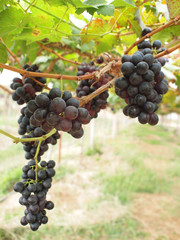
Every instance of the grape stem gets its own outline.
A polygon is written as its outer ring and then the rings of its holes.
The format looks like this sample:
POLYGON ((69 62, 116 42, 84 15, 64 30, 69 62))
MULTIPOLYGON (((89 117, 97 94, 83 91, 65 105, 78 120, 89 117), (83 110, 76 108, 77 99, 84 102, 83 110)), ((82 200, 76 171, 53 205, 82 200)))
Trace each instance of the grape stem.
POLYGON ((4 42, 2 38, 0 38, 0 42, 4 45, 9 53, 14 59, 17 63, 22 70, 23 68, 15 54, 10 50, 4 42))
POLYGON ((14 91, 12 91, 0 84, 0 88, 7 92, 7 93, 11 95, 13 92, 14 91))
POLYGON ((37 173, 38 167, 38 162, 37 158, 39 153, 41 144, 43 140, 40 140, 37 147, 35 157, 34 156, 35 164, 35 180, 37 183, 38 179, 37 173))
POLYGON ((76 65, 81 65, 81 63, 79 62, 70 60, 65 58, 57 53, 53 50, 44 45, 39 42, 35 42, 43 49, 46 50, 50 53, 52 53, 57 56, 60 60, 66 61, 76 65))
POLYGON ((163 56, 168 54, 174 51, 179 48, 180 48, 180 43, 176 45, 175 46, 165 50, 165 51, 162 52, 156 55, 155 56, 154 58, 156 59, 163 56))
POLYGON ((82 106, 87 103, 98 95, 99 95, 107 90, 107 89, 112 87, 115 83, 116 78, 120 76, 121 76, 121 74, 117 74, 119 75, 114 76, 114 78, 106 84, 102 86, 92 93, 86 96, 82 97, 79 99, 80 103, 80 106, 82 106))
POLYGON ((78 76, 74 76, 58 74, 53 74, 37 72, 25 71, 27 70, 17 68, 7 65, 6 65, 2 63, 0 63, 0 68, 2 68, 16 72, 21 74, 24 75, 24 74, 29 77, 41 77, 50 78, 61 79, 61 78, 65 80, 82 81, 80 80, 87 79, 93 79, 94 77, 94 73, 88 74, 89 75, 78 76))
POLYGON ((126 50, 124 54, 128 54, 131 49, 132 49, 141 42, 147 38, 149 38, 153 35, 160 31, 161 31, 166 28, 174 24, 177 24, 180 20, 180 16, 177 17, 170 21, 166 24, 165 24, 162 26, 154 30, 150 33, 147 34, 135 42, 126 50))
POLYGON ((49 133, 40 137, 30 138, 22 138, 16 137, 8 133, 3 130, 0 129, 0 133, 12 139, 13 139, 14 144, 15 143, 24 142, 28 142, 41 141, 45 140, 49 137, 53 135, 56 131, 56 130, 54 127, 49 133))

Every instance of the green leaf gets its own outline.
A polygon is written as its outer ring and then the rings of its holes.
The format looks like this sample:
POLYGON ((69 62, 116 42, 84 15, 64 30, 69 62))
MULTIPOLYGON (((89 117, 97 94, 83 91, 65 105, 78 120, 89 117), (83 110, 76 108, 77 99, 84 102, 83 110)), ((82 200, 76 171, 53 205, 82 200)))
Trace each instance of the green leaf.
POLYGON ((63 5, 67 6, 67 1, 63 0, 42 0, 52 6, 61 6, 63 5))
POLYGON ((82 54, 84 52, 86 52, 93 49, 95 45, 95 42, 93 41, 89 41, 91 42, 85 43, 81 46, 81 50, 82 54))
POLYGON ((101 14, 105 16, 113 16, 114 15, 114 11, 115 7, 111 4, 110 5, 100 6, 98 10, 97 11, 98 14, 101 14))
POLYGON ((4 10, 7 4, 15 5, 13 4, 16 4, 12 1, 14 0, 1 0, 0 3, 0 12, 4 10))
POLYGON ((129 18, 129 20, 131 24, 133 31, 135 32, 138 37, 142 36, 141 35, 142 29, 146 28, 145 27, 144 23, 142 22, 140 12, 138 8, 137 11, 135 7, 134 10, 136 11, 133 17, 131 18, 129 18))
POLYGON ((53 59, 49 56, 39 56, 35 59, 34 64, 36 64, 45 63, 50 60, 53 59))
POLYGON ((23 11, 14 7, 10 7, 5 10, 1 12, 0 17, 0 36, 3 37, 7 35, 13 35, 18 34, 23 30, 20 26, 23 21, 25 15, 24 15, 23 11))
POLYGON ((178 0, 166 0, 166 1, 168 8, 170 16, 170 18, 174 18, 180 15, 180 1, 178 0))
POLYGON ((8 56, 7 51, 5 46, 0 42, 0 62, 2 63, 6 63, 7 61, 8 56))
POLYGON ((118 8, 130 6, 130 5, 136 7, 135 3, 131 0, 115 0, 110 4, 113 4, 115 8, 118 8))
POLYGON ((157 39, 161 40, 162 42, 171 41, 174 36, 179 36, 180 30, 180 25, 176 25, 178 26, 171 26, 167 28, 166 28, 152 36, 153 41, 157 39))
POLYGON ((85 0, 83 3, 83 4, 90 5, 94 7, 96 7, 101 6, 106 4, 108 2, 105 0, 97 0, 99 1, 95 0, 85 0))
POLYGON ((11 49, 13 52, 13 53, 17 54, 19 50, 20 50, 22 54, 26 54, 26 41, 24 40, 17 40, 16 42, 15 40, 11 49))
POLYGON ((27 46, 27 55, 29 59, 29 60, 31 63, 36 59, 38 50, 40 49, 39 45, 35 44, 37 43, 33 43, 27 46))
POLYGON ((105 35, 97 46, 96 49, 97 55, 98 55, 103 52, 106 52, 112 49, 113 44, 116 42, 117 38, 115 36, 111 35, 105 35))
POLYGON ((76 8, 85 8, 89 6, 90 7, 92 6, 88 5, 87 6, 79 0, 67 0, 68 3, 72 5, 76 8))
POLYGON ((179 90, 180 88, 180 75, 175 76, 177 77, 177 79, 175 83, 177 86, 179 90))

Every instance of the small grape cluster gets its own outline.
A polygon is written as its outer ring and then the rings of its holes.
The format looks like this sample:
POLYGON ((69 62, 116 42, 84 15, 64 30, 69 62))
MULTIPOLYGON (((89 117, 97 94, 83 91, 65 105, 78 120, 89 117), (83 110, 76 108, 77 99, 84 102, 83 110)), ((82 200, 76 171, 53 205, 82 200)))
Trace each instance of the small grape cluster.
POLYGON ((54 208, 54 202, 46 200, 46 196, 48 191, 51 186, 52 178, 55 174, 55 169, 54 171, 55 163, 53 160, 45 161, 41 161, 40 165, 36 166, 38 167, 37 172, 35 171, 36 165, 35 160, 30 160, 27 165, 22 168, 23 172, 22 177, 22 182, 19 182, 14 185, 14 191, 21 193, 23 195, 19 199, 19 204, 26 206, 25 215, 21 219, 20 223, 24 226, 29 223, 31 230, 36 231, 41 224, 45 224, 48 222, 48 218, 46 215, 46 210, 44 209, 50 210, 54 208))
POLYGON ((80 103, 77 99, 72 97, 72 94, 68 91, 64 91, 62 95, 60 88, 52 88, 49 93, 42 93, 36 96, 34 100, 30 100, 27 104, 27 108, 31 115, 29 120, 30 126, 34 128, 34 135, 37 136, 41 135, 42 132, 48 133, 54 128, 59 131, 67 132, 75 138, 81 138, 84 133, 82 126, 82 124, 87 124, 90 122, 91 118, 87 110, 80 107, 80 103))
MULTIPOLYGON (((148 123, 151 125, 156 125, 159 120, 158 115, 155 113, 158 109, 158 105, 162 100, 162 95, 166 94, 168 90, 168 81, 164 78, 164 74, 161 70, 161 67, 165 65, 166 61, 163 57, 157 58, 159 59, 154 59, 153 52, 161 51, 161 43, 159 40, 155 40, 151 46, 150 41, 143 41, 138 44, 138 51, 131 56, 129 55, 123 55, 122 60, 121 70, 124 76, 116 79, 115 84, 115 91, 118 96, 124 99, 128 105, 123 109, 123 113, 127 116, 134 118, 138 117, 138 121, 142 124, 148 123)), ((151 31, 149 28, 143 31, 142 35, 145 35, 151 31)))
MULTIPOLYGON (((21 105, 30 101, 30 100, 35 98, 36 94, 36 92, 38 92, 42 91, 43 87, 35 82, 32 78, 28 78, 28 77, 24 79, 24 84, 21 78, 14 78, 12 83, 10 86, 12 90, 15 90, 12 95, 12 99, 17 102, 18 105, 21 105)), ((40 72, 37 65, 35 64, 31 66, 30 66, 26 64, 23 68, 28 71, 39 72, 40 72)), ((46 79, 42 77, 36 77, 35 79, 39 81, 40 83, 44 84, 46 83, 46 79)))
MULTIPOLYGON (((105 73, 104 76, 100 77, 99 81, 93 85, 94 81, 92 79, 82 80, 78 86, 76 90, 77 97, 82 98, 80 97, 86 96, 97 90, 99 88, 108 82, 111 78, 109 75, 110 74, 105 73)), ((91 116, 91 118, 95 118, 97 117, 99 112, 101 109, 105 109, 107 106, 107 101, 108 95, 109 97, 108 91, 106 91, 97 96, 93 99, 87 104, 86 103, 83 107, 87 109, 91 116)), ((91 64, 83 63, 78 67, 77 77, 78 76, 80 76, 88 74, 98 70, 98 67, 94 65, 94 62, 89 63, 91 64)), ((99 58, 98 62, 101 63, 102 63, 103 59, 99 58)))
MULTIPOLYGON (((57 144, 57 140, 60 139, 60 135, 57 130, 53 135, 49 137, 41 143, 40 149, 37 158, 37 160, 40 161, 41 157, 49 148, 48 144, 56 145, 57 144)), ((28 160, 34 158, 37 150, 38 142, 38 141, 33 142, 33 141, 31 142, 23 142, 23 149, 25 152, 25 158, 28 160)), ((40 137, 46 134, 44 131, 43 131, 38 127, 39 128, 35 128, 29 135, 24 135, 23 138, 29 138, 40 137)))

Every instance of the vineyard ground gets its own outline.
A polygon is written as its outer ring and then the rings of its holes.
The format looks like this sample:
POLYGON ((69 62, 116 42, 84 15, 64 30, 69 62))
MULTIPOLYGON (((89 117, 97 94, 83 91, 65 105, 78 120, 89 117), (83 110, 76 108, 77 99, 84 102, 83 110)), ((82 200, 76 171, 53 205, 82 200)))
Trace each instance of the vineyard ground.
MULTIPOLYGON (((95 121, 95 126, 91 126, 87 127, 85 136, 83 140, 74 140, 65 134, 63 135, 62 152, 62 161, 60 167, 57 168, 57 174, 54 180, 53 186, 48 196, 49 199, 53 199, 56 206, 54 210, 48 212, 49 222, 46 226, 41 227, 38 232, 32 233, 28 228, 20 227, 19 220, 23 213, 24 208, 18 205, 19 194, 10 194, 5 201, 0 202, 0 240, 21 240, 25 239, 30 240, 48 239, 57 240, 131 240, 176 240, 180 239, 180 220, 179 216, 180 212, 180 196, 179 192, 180 186, 180 152, 179 148, 180 142, 180 137, 169 128, 161 126, 154 127, 132 124, 132 121, 120 120, 120 127, 115 136, 111 134, 112 131, 111 120, 108 114, 104 121, 104 115, 95 121), (92 127, 94 128, 94 139, 95 147, 90 149, 89 142, 92 127)), ((11 143, 9 139, 1 136, 0 139, 0 171, 2 178, 0 185, 0 196, 2 197, 12 190, 11 186, 19 179, 20 175, 21 163, 24 164, 23 155, 21 148, 21 144, 16 145, 11 143)), ((45 157, 57 160, 58 156, 58 149, 55 145, 45 157)), ((13 126, 8 130, 16 136, 16 128, 13 126)), ((5 121, 1 120, 1 128, 5 127, 5 121)))

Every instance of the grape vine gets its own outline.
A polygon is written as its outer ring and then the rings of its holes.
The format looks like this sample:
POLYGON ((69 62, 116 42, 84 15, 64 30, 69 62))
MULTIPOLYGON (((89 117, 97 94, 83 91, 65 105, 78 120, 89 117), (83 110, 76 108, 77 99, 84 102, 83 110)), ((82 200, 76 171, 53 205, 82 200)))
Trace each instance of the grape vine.
POLYGON ((45 50, 62 60, 72 64, 79 65, 77 69, 77 76, 58 74, 44 73, 40 71, 38 65, 34 64, 30 66, 27 64, 22 67, 18 59, 7 46, 1 38, 1 42, 20 67, 21 69, 0 63, 1 68, 7 69, 21 74, 22 78, 14 78, 10 86, 13 91, 8 93, 12 94, 12 98, 19 105, 23 105, 18 122, 19 126, 18 133, 22 138, 17 138, 2 130, 0 132, 6 136, 12 138, 15 143, 21 142, 25 153, 25 159, 28 161, 22 169, 22 181, 14 184, 14 191, 21 193, 19 203, 26 207, 24 214, 20 221, 23 226, 29 224, 33 231, 37 231, 41 224, 45 224, 49 221, 45 211, 55 208, 53 202, 46 199, 47 193, 51 187, 53 178, 55 174, 55 164, 54 160, 44 161, 42 157, 49 147, 49 144, 55 145, 60 137, 59 131, 63 131, 78 139, 84 135, 83 125, 90 123, 91 119, 97 117, 101 109, 105 109, 108 105, 108 89, 115 85, 115 92, 120 98, 124 99, 127 105, 123 110, 124 114, 132 118, 138 117, 140 123, 154 125, 158 124, 158 115, 155 113, 162 100, 162 95, 166 94, 168 90, 168 83, 161 68, 165 65, 166 61, 163 56, 179 48, 180 44, 168 49, 163 48, 160 40, 155 40, 152 44, 149 38, 156 33, 180 21, 180 17, 177 17, 168 23, 152 31, 150 28, 143 29, 140 39, 132 44, 125 52, 125 54, 122 58, 116 57, 105 60, 102 55, 96 58, 97 67, 93 60, 89 63, 73 61, 65 58, 41 43, 36 41, 37 45, 41 47, 41 51, 45 50), (80 82, 76 89, 76 97, 73 97, 72 92, 53 87, 50 89, 47 85, 46 78, 54 78, 58 80, 63 79, 80 82), (137 45, 138 49, 132 56, 127 54, 137 45))

